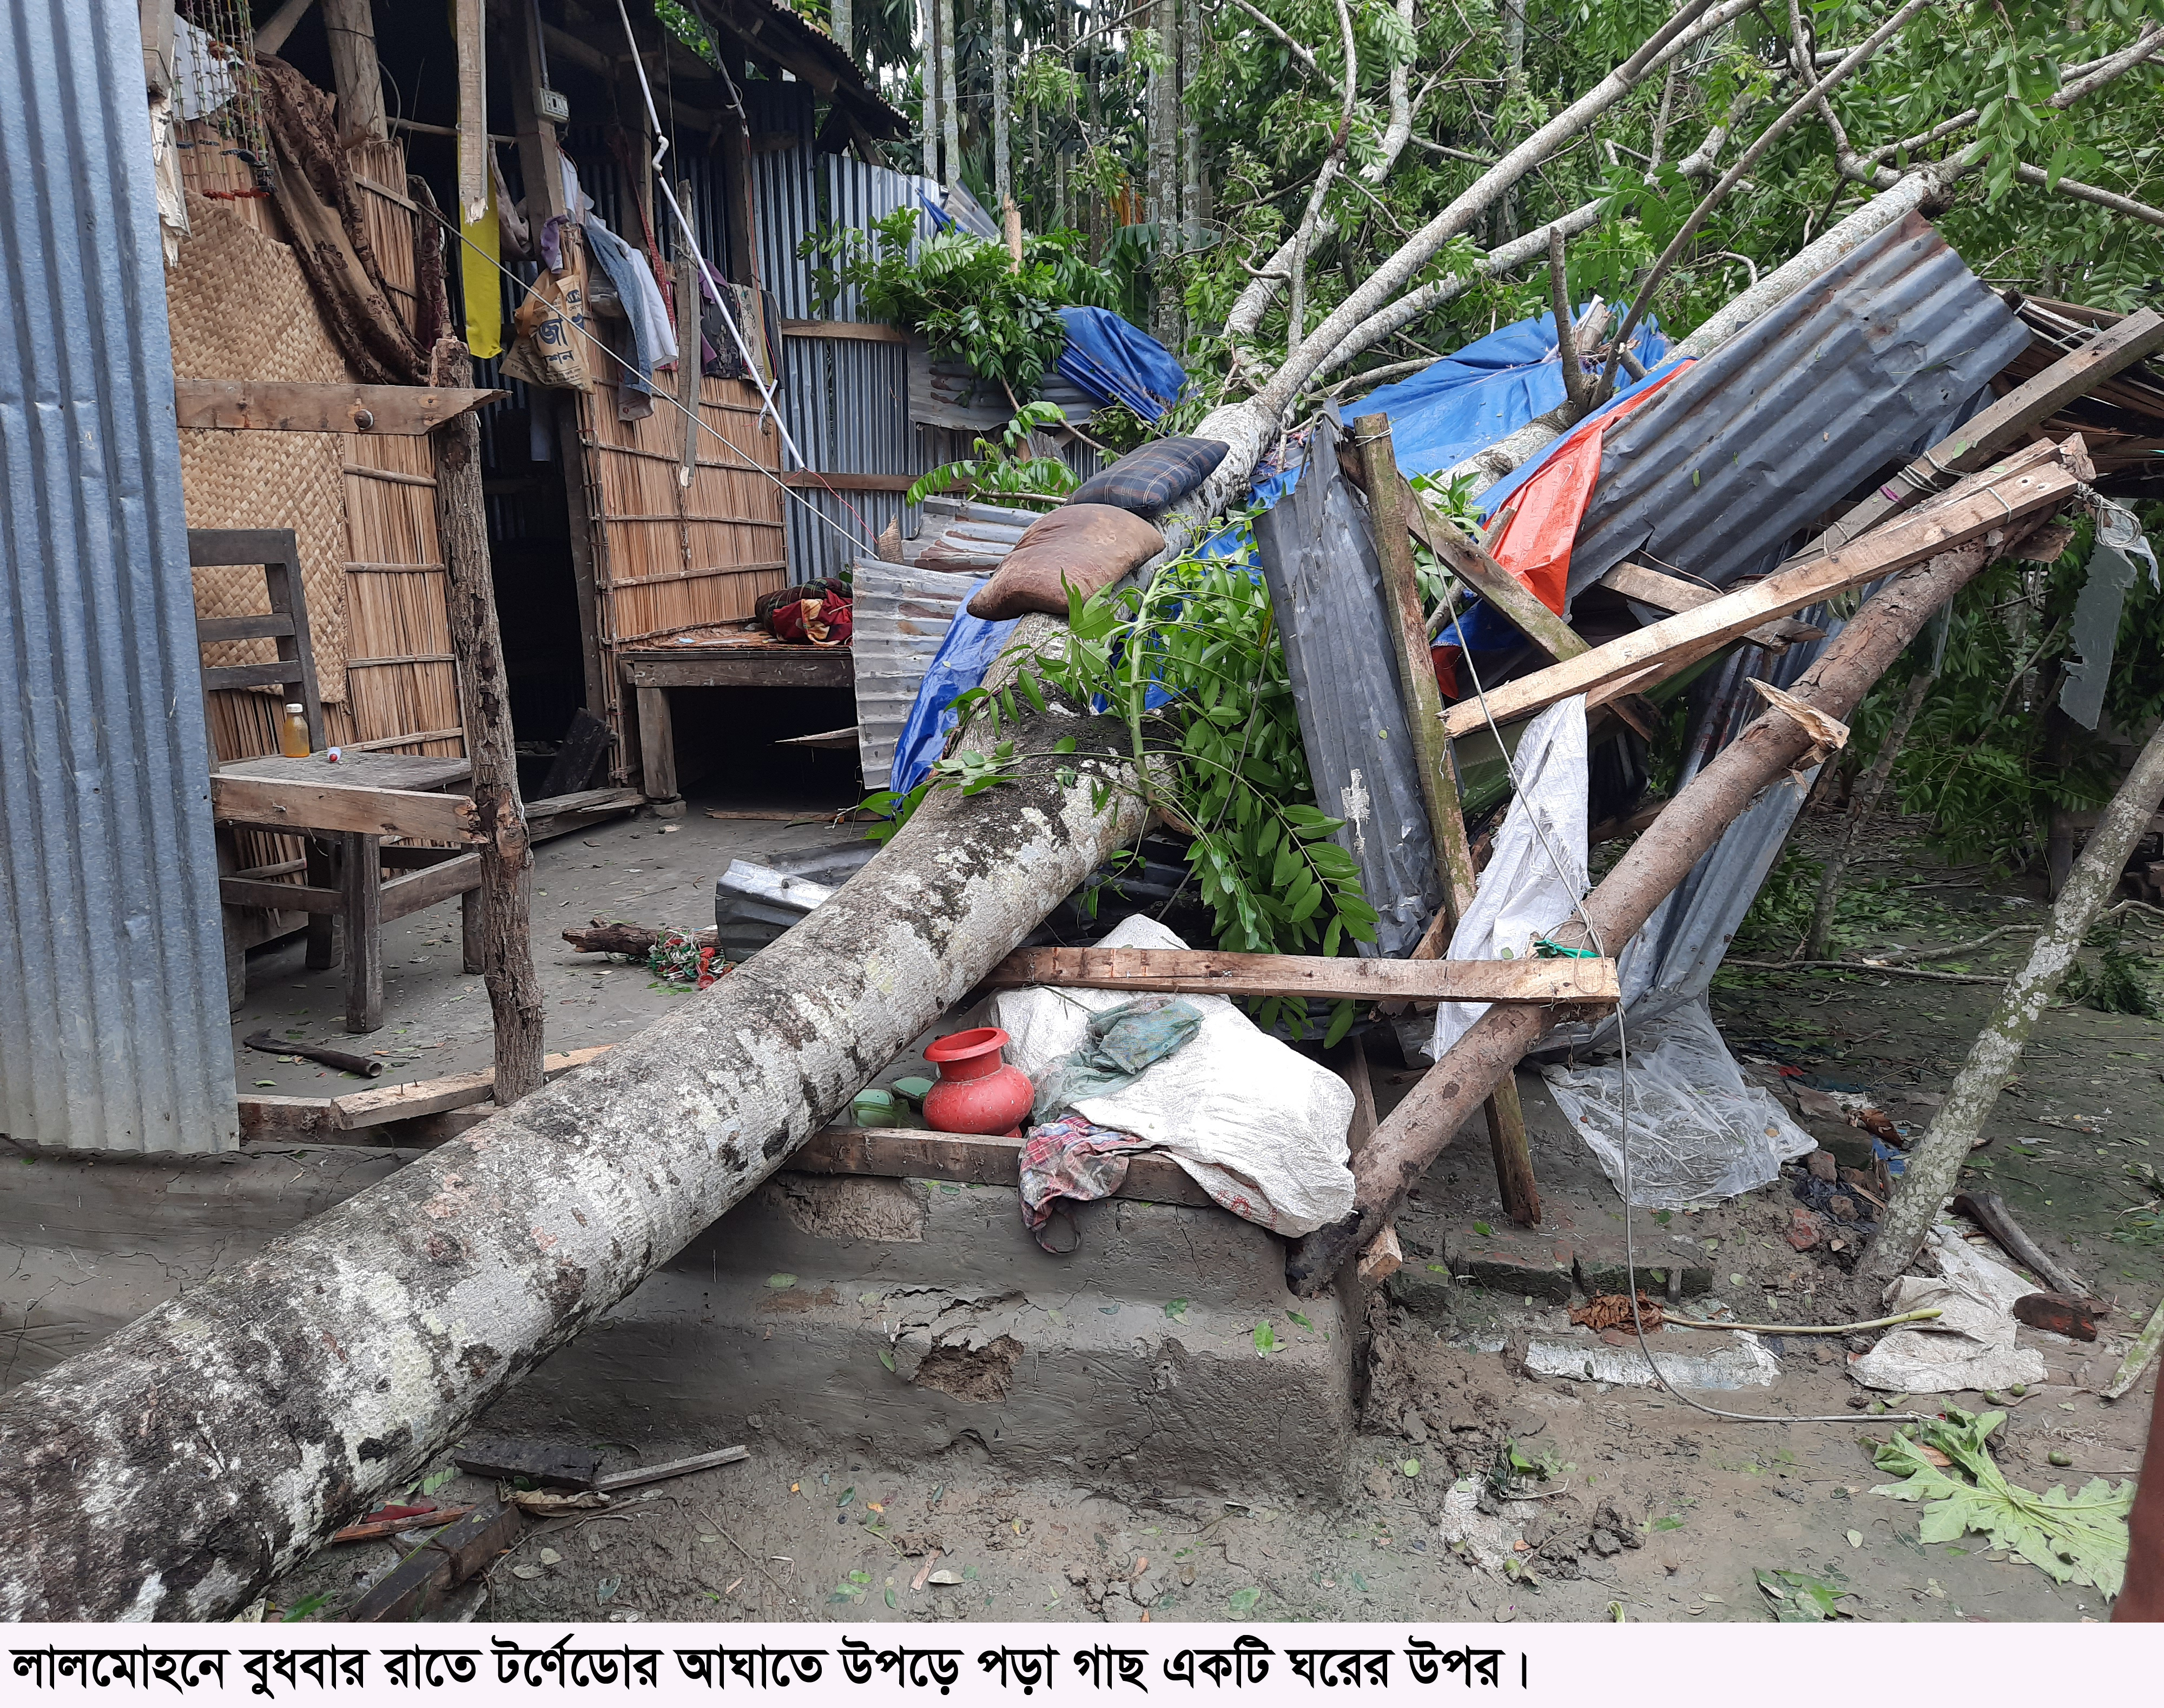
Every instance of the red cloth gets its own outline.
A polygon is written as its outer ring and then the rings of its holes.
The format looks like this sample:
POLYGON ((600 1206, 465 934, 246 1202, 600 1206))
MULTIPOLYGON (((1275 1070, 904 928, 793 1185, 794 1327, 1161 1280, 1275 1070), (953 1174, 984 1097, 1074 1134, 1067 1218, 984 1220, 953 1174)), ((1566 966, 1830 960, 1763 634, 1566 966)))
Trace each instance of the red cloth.
MULTIPOLYGON (((1552 612, 1561 615, 1568 601, 1570 560, 1577 532, 1599 474, 1605 427, 1631 413, 1691 364, 1688 361, 1607 413, 1582 424, 1564 438, 1537 472, 1507 500, 1505 507, 1514 512, 1490 552, 1552 612)), ((1432 647, 1431 656, 1443 693, 1457 699, 1456 663, 1461 648, 1449 645, 1432 647)))

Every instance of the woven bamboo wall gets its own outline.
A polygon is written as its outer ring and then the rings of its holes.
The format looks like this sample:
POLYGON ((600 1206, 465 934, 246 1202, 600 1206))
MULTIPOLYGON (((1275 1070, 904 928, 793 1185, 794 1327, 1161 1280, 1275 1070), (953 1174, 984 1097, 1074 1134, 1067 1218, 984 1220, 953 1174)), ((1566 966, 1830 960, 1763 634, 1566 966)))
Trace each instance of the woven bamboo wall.
POLYGON ((664 399, 647 419, 629 424, 616 420, 614 387, 602 386, 580 400, 579 416, 609 722, 622 731, 622 695, 617 661, 619 652, 687 629, 751 619, 758 595, 786 584, 783 496, 776 481, 781 461, 780 437, 770 421, 762 421, 759 393, 749 383, 708 377, 701 380, 701 420, 696 476, 687 488, 680 480, 684 417, 664 399))

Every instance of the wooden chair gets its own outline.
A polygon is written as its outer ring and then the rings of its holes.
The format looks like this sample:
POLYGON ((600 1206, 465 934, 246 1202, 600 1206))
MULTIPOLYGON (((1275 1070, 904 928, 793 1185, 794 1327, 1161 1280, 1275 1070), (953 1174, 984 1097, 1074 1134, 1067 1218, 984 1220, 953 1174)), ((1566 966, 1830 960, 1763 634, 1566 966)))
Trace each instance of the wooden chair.
POLYGON ((399 837, 461 837, 474 819, 470 800, 437 794, 470 777, 468 760, 349 751, 334 768, 320 758, 327 746, 295 535, 291 530, 189 530, 191 568, 262 566, 271 610, 268 614, 197 619, 198 644, 270 638, 278 647, 275 663, 201 667, 206 701, 212 689, 279 686, 287 702, 302 705, 314 757, 301 761, 273 755, 214 765, 213 782, 230 1003, 237 1009, 245 998, 245 940, 237 914, 245 909, 307 914, 306 966, 316 969, 345 962, 348 1031, 370 1033, 382 1025, 381 925, 455 895, 460 899, 465 971, 481 971, 483 915, 479 855, 454 847, 411 846, 399 837), (244 826, 301 836, 306 850, 302 859, 244 868, 234 831, 244 826))

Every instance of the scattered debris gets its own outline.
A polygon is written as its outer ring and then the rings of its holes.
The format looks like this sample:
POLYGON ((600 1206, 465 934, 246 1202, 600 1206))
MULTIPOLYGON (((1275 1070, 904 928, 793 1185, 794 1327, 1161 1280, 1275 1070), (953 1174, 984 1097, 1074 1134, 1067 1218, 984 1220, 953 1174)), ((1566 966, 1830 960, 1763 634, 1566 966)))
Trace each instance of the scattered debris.
POLYGON ((1722 1390, 1772 1386, 1780 1374, 1779 1364, 1752 1333, 1745 1332, 1710 1354, 1658 1351, 1652 1365, 1634 1344, 1625 1348, 1533 1339, 1529 1343, 1525 1367, 1529 1374, 1632 1386, 1656 1386, 1656 1367, 1661 1377, 1678 1387, 1722 1390))
POLYGON ((2156 1354, 2161 1342, 2164 1342, 2164 1302, 2160 1302, 2130 1349, 2109 1384, 2103 1391, 2104 1398, 2117 1400, 2135 1385, 2156 1354))
POLYGON ((384 1539, 404 1532, 437 1527, 463 1517, 475 1510, 472 1505, 440 1508, 435 1502, 425 1501, 411 1505, 386 1505, 334 1533, 328 1540, 334 1544, 384 1539))
POLYGON ((2032 1271, 2051 1291, 2071 1299, 2090 1302, 2092 1312, 2101 1315, 2109 1309, 2082 1280, 2041 1250, 2012 1216, 2001 1197, 1992 1192, 1964 1192, 1955 1196, 1953 1212, 1971 1220, 1989 1235, 2014 1263, 2032 1271))
MULTIPOLYGON (((1573 1307, 1568 1312, 1571 1323, 1599 1331, 1618 1328, 1633 1322, 1631 1300, 1625 1295, 1610 1294, 1594 1297, 1584 1305, 1573 1307)), ((1651 1334, 1663 1327, 1662 1307, 1641 1291, 1638 1297, 1638 1318, 1646 1333, 1651 1334)))
POLYGON ((523 1522, 517 1508, 489 1501, 470 1511, 465 1517, 439 1531, 366 1590, 344 1617, 349 1622, 404 1622, 442 1605, 446 1594, 485 1569, 517 1542, 523 1522))
POLYGON ((749 1457, 748 1446, 738 1444, 650 1466, 642 1467, 599 1477, 593 1485, 596 1491, 607 1494, 659 1480, 670 1479, 745 1460, 749 1457))
POLYGON ((1780 1622, 1820 1622, 1854 1615, 1838 1603, 1855 1592, 1839 1590, 1821 1580, 1796 1571, 1755 1569, 1754 1577, 1760 1589, 1768 1596, 1775 1619, 1780 1622))
POLYGON ((2084 1341, 2094 1341, 2098 1336, 2094 1312, 2085 1302, 2051 1292, 2032 1292, 2014 1302, 2012 1312, 2020 1322, 2037 1328, 2084 1341))

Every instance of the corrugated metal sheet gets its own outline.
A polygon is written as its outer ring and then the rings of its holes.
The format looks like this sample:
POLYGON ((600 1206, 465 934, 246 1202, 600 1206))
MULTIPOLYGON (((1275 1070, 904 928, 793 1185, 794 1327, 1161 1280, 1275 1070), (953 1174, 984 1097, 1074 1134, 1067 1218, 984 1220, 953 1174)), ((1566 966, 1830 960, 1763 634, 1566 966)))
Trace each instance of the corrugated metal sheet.
POLYGON ((983 584, 984 578, 860 558, 855 564, 853 587, 854 684, 861 768, 866 789, 887 789, 896 741, 927 669, 963 604, 983 584))
POLYGON ((2028 332, 1921 217, 1913 214, 1876 237, 1669 386, 1605 436, 1601 480, 1582 521, 1569 575, 1573 595, 1625 558, 1682 568, 1718 585, 1773 568, 1815 516, 1891 466, 1919 453, 1975 411, 1990 380, 2028 343, 2028 332))
POLYGON ((1259 560, 1277 615, 1315 793, 1321 810, 1347 820, 1336 838, 1359 864, 1363 890, 1379 916, 1375 944, 1360 946, 1360 953, 1399 958, 1409 954, 1442 902, 1441 885, 1400 685, 1381 576, 1363 505, 1338 473, 1338 425, 1327 417, 1315 427, 1304 479, 1254 524, 1259 560))
POLYGON ((209 768, 186 547, 168 333, 138 17, 123 0, 15 0, 0 46, 0 245, 10 310, 0 328, 0 518, 5 530, 5 628, 0 653, 0 1130, 23 1143, 71 1149, 209 1152, 235 1144, 237 1113, 208 795, 209 768))

